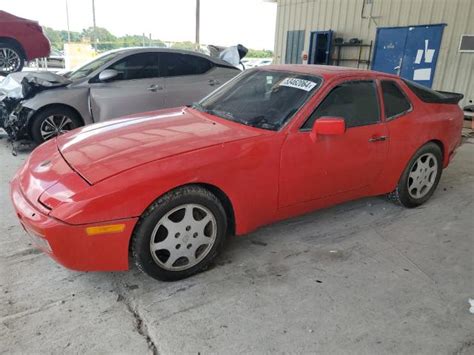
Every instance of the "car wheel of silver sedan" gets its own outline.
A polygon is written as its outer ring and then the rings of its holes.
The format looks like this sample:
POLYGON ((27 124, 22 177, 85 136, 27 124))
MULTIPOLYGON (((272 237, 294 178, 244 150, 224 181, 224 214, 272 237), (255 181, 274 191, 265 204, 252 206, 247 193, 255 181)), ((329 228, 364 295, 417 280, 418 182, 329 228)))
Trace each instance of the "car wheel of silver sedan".
POLYGON ((442 151, 438 144, 431 142, 425 145, 416 152, 405 169, 395 191, 390 194, 390 197, 403 205, 407 207, 415 207, 420 205, 427 201, 433 194, 437 186, 441 176, 442 170, 442 151))
POLYGON ((217 255, 223 245, 227 232, 227 216, 220 200, 209 191, 199 186, 191 185, 176 189, 164 195, 154 202, 141 217, 134 232, 132 243, 132 251, 135 262, 140 269, 149 275, 160 280, 176 280, 184 278, 206 269, 217 255))
POLYGON ((24 59, 21 50, 15 46, 9 43, 0 42, 0 73, 5 74, 21 71, 23 67, 24 63, 24 59))
POLYGON ((61 106, 54 106, 44 110, 40 110, 38 114, 34 115, 31 119, 32 120, 31 127, 31 135, 34 141, 38 143, 41 143, 52 138, 65 133, 82 125, 82 121, 78 114, 73 110, 67 107, 61 106))

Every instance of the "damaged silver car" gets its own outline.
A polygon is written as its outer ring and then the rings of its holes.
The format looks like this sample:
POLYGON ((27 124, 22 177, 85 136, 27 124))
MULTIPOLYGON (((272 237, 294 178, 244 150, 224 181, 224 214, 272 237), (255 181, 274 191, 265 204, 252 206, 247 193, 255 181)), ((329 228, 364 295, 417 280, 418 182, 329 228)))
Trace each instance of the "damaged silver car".
POLYGON ((236 65, 247 52, 246 48, 240 45, 223 52, 218 51, 218 56, 210 56, 196 52, 159 48, 144 48, 124 49, 108 52, 72 72, 62 75, 49 72, 21 73, 10 74, 0 85, 0 124, 13 140, 32 139, 39 143, 80 126, 140 112, 187 105, 199 100, 224 83, 240 73, 240 68, 236 65))

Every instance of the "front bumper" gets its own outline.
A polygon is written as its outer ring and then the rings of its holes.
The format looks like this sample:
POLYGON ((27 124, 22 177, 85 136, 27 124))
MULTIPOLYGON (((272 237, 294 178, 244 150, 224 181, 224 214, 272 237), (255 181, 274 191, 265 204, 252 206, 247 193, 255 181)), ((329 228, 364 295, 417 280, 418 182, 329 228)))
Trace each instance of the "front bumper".
POLYGON ((19 103, 10 113, 6 112, 4 115, 3 127, 8 134, 13 140, 17 140, 28 137, 30 132, 28 130, 29 124, 31 119, 35 112, 34 110, 24 107, 19 103))
POLYGON ((70 269, 81 271, 116 271, 128 269, 128 257, 129 243, 137 218, 124 219, 117 221, 112 221, 83 225, 70 225, 49 216, 46 209, 39 209, 26 199, 22 191, 17 176, 11 183, 11 198, 18 217, 25 230, 30 236, 35 246, 43 251, 60 264, 70 269), (87 227, 95 227, 119 223, 124 225, 123 231, 107 233, 96 235, 88 235, 86 231, 87 227))

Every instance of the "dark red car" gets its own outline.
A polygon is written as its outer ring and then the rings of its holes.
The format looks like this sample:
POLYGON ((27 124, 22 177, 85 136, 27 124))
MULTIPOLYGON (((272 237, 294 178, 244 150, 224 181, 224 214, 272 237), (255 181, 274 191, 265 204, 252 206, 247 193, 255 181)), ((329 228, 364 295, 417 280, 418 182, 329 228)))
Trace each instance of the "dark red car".
POLYGON ((48 57, 50 53, 50 45, 49 41, 43 33, 42 28, 37 22, 15 16, 4 11, 0 11, 0 74, 7 74, 13 72, 21 71, 25 61, 29 61, 36 58, 48 57))
POLYGON ((363 197, 387 194, 406 207, 415 207, 424 203, 433 195, 444 168, 448 166, 461 142, 463 114, 457 103, 463 95, 438 92, 388 74, 323 66, 281 65, 247 70, 193 106, 161 110, 87 126, 62 135, 38 146, 12 181, 12 199, 21 223, 38 246, 61 264, 76 270, 123 270, 128 268, 129 252, 139 268, 155 278, 168 280, 183 278, 205 269, 221 249, 228 234, 244 235, 263 225, 342 202, 363 197))

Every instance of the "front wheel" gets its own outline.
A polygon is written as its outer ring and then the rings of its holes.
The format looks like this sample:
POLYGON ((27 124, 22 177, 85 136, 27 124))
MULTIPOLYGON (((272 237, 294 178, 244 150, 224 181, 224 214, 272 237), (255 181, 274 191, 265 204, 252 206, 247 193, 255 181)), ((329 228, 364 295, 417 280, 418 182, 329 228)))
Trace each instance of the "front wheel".
POLYGON ((186 186, 174 190, 166 194, 153 203, 145 212, 140 219, 133 236, 132 245, 132 256, 139 269, 155 279, 169 281, 182 279, 205 270, 220 251, 225 241, 227 229, 227 218, 221 203, 211 192, 198 186, 186 186))
POLYGON ((430 142, 420 148, 410 161, 402 175, 395 191, 390 194, 390 197, 405 206, 410 208, 419 206, 427 201, 433 194, 439 182, 442 171, 442 151, 438 145, 430 142))
POLYGON ((60 107, 62 106, 54 107, 54 106, 41 111, 32 118, 31 129, 31 136, 35 142, 39 144, 45 141, 74 129, 82 125, 82 121, 79 115, 73 110, 67 107, 60 107))

